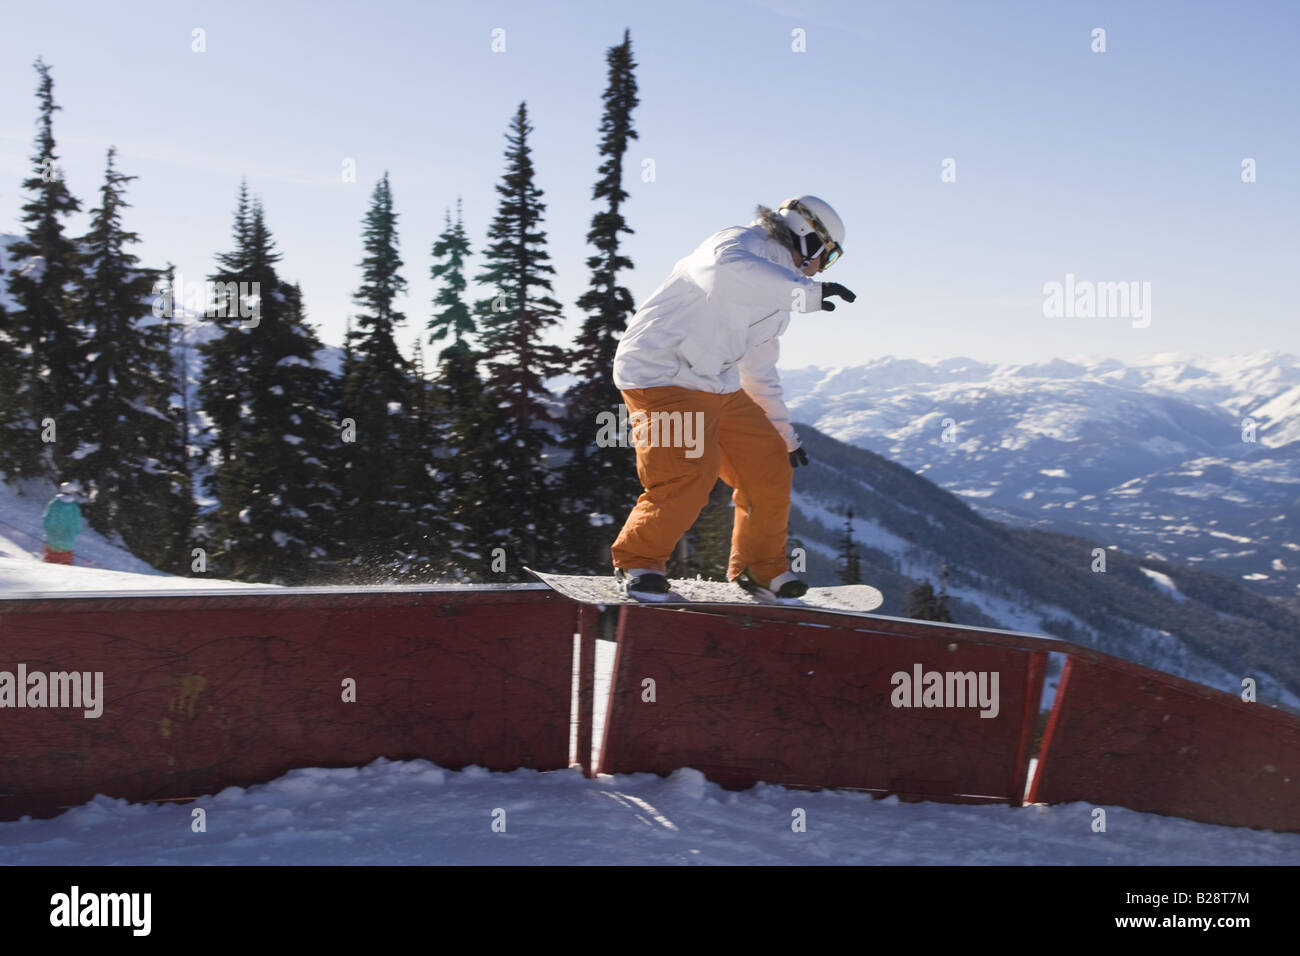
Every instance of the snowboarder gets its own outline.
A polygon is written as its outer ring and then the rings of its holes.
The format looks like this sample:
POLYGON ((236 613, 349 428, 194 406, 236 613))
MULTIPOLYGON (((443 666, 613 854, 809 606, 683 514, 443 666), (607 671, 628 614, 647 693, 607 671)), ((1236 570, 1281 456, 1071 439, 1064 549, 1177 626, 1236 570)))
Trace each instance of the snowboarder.
POLYGON ((43 524, 45 537, 44 562, 72 566, 75 539, 82 529, 82 513, 77 500, 80 494, 80 486, 75 482, 65 482, 60 485, 59 492, 48 504, 43 514, 43 524))
POLYGON ((616 351, 613 373, 630 417, 661 422, 636 441, 637 472, 644 489, 610 551, 623 593, 652 601, 669 593, 666 564, 680 537, 693 525, 719 476, 734 489, 735 516, 727 578, 746 590, 767 598, 796 599, 808 589, 790 570, 785 552, 793 469, 808 462, 784 404, 777 369, 779 338, 790 322, 790 312, 833 311, 832 295, 853 303, 856 296, 844 286, 810 278, 840 259, 845 228, 838 214, 820 198, 806 195, 783 202, 778 211, 759 205, 753 224, 718 231, 682 260, 635 314, 616 351), (683 430, 676 422, 700 422, 704 438, 686 449, 676 438, 683 430))

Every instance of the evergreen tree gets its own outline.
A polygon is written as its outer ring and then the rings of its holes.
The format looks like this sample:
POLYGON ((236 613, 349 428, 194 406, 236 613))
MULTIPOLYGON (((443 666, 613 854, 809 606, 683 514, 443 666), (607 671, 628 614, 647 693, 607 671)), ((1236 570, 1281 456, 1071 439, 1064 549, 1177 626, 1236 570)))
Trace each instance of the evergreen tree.
POLYGON ((209 429, 212 473, 208 486, 219 502, 211 518, 212 558, 224 574, 242 579, 289 583, 306 582, 326 568, 339 495, 326 464, 338 442, 333 416, 324 411, 336 407, 338 397, 330 374, 315 363, 320 341, 305 319, 300 288, 282 281, 274 268, 279 259, 259 201, 249 204, 246 187, 242 187, 235 225, 236 250, 218 257, 220 267, 211 279, 219 284, 212 310, 222 333, 200 347, 206 362, 199 391, 201 406, 212 423, 209 429))
POLYGON ((360 309, 350 332, 348 373, 343 383, 344 414, 355 421, 356 439, 344 449, 344 488, 347 501, 346 546, 355 551, 354 564, 372 571, 395 571, 404 565, 411 542, 424 536, 411 517, 414 492, 403 483, 410 472, 394 465, 420 453, 410 447, 417 438, 408 417, 411 386, 409 365, 396 346, 395 329, 406 317, 394 307, 397 296, 405 292, 407 284, 398 272, 403 264, 397 250, 396 216, 387 172, 376 185, 363 225, 362 285, 352 299, 360 309))
POLYGON ((620 235, 633 233, 622 213, 622 203, 629 197, 622 185, 625 155, 630 141, 639 137, 630 120, 638 101, 629 31, 625 30, 623 42, 607 50, 608 77, 604 97, 599 154, 603 158, 591 198, 606 203, 593 217, 586 241, 597 250, 586 262, 591 273, 590 288, 576 303, 587 315, 569 360, 577 379, 567 392, 563 445, 571 455, 564 475, 566 514, 574 516, 566 538, 572 545, 565 566, 595 571, 608 569, 611 536, 640 493, 634 454, 624 447, 597 448, 597 415, 616 410, 622 399, 612 380, 613 353, 635 307, 630 291, 619 283, 619 273, 634 264, 620 249, 620 235))
POLYGON ((405 316, 395 308, 395 299, 406 291, 406 283, 399 273, 403 263, 398 252, 397 219, 387 171, 373 189, 371 204, 364 219, 363 246, 366 254, 361 261, 362 285, 352 300, 361 310, 355 317, 358 328, 353 330, 351 346, 359 364, 368 367, 365 384, 380 391, 375 400, 400 401, 406 390, 408 367, 396 344, 395 327, 405 321, 405 316))
POLYGON ((446 550, 447 526, 443 515, 434 451, 437 438, 433 404, 433 387, 426 375, 421 340, 416 335, 404 403, 406 413, 401 434, 402 444, 396 464, 400 486, 407 495, 406 515, 399 540, 403 553, 397 573, 404 579, 418 581, 434 580, 439 577, 443 556, 446 550))
MULTIPOLYGON (((20 473, 25 448, 35 447, 35 435, 19 401, 19 387, 22 377, 21 352, 5 306, 0 302, 0 477, 20 473)), ((4 271, 0 268, 0 289, 5 287, 4 271)))
MULTIPOLYGON (((241 181, 236 206, 233 232, 234 248, 217 256, 218 269, 208 278, 216 291, 207 318, 223 331, 199 346, 202 372, 197 397, 208 424, 201 436, 219 462, 234 463, 237 449, 245 444, 245 413, 251 400, 251 354, 240 327, 238 285, 252 274, 251 245, 251 204, 246 181, 241 181)), ((218 497, 214 474, 208 478, 208 490, 218 497)), ((277 256, 262 267, 266 268, 279 260, 277 256)))
POLYGON ((860 557, 856 544, 853 538, 853 512, 851 508, 846 511, 844 533, 840 541, 838 556, 838 571, 841 585, 862 584, 860 557))
POLYGON ((932 584, 927 580, 923 580, 909 591, 905 611, 905 616, 910 618, 924 620, 935 620, 935 596, 932 584))
POLYGON ((161 273, 138 266, 138 259, 126 247, 139 242, 138 236, 122 227, 121 210, 129 207, 123 196, 125 185, 137 177, 123 175, 115 169, 116 148, 109 148, 100 205, 92 212, 90 230, 80 241, 83 263, 76 280, 80 325, 87 330, 89 357, 79 426, 86 439, 81 458, 68 469, 84 482, 89 498, 87 518, 104 535, 120 535, 130 552, 154 565, 174 569, 185 544, 185 520, 193 499, 187 498, 184 455, 175 440, 181 412, 171 403, 173 374, 170 347, 169 315, 160 319, 149 312, 161 273))
POLYGON ((731 496, 732 490, 720 480, 713 485, 708 501, 691 529, 684 535, 685 547, 679 545, 670 559, 667 571, 670 577, 693 577, 698 575, 710 580, 727 580, 735 511, 731 496))
POLYGON ((467 283, 465 276, 465 262, 472 250, 463 225, 462 203, 458 197, 456 221, 452 222, 449 209, 445 214, 445 227, 431 249, 435 261, 430 270, 432 278, 442 283, 433 301, 436 310, 428 323, 430 345, 451 335, 452 345, 459 346, 476 331, 473 315, 464 300, 467 283))
POLYGON ((493 540, 492 472, 496 450, 495 440, 505 425, 486 395, 477 367, 482 357, 469 343, 477 332, 474 317, 464 298, 466 288, 465 265, 471 249, 463 224, 462 206, 458 199, 455 223, 447 210, 444 229, 432 247, 431 276, 441 284, 433 303, 435 311, 428 324, 430 344, 451 337, 453 341, 440 352, 431 394, 438 493, 444 518, 443 545, 436 562, 439 575, 459 581, 483 581, 491 572, 491 554, 487 544, 493 540))
POLYGON ((946 596, 936 595, 930 580, 924 580, 909 592, 905 614, 908 618, 940 622, 951 622, 946 606, 946 596))
POLYGON ((947 563, 941 563, 939 570, 939 576, 940 586, 936 601, 937 620, 948 622, 952 620, 949 614, 948 607, 947 581, 949 572, 949 567, 947 563))
POLYGON ((493 496, 498 493, 498 478, 495 474, 497 452, 495 438, 505 431, 505 419, 484 388, 478 372, 480 355, 464 341, 450 345, 441 353, 438 373, 432 384, 431 404, 437 424, 435 458, 438 491, 445 523, 444 546, 438 554, 437 569, 441 576, 460 581, 490 580, 494 547, 504 546, 498 537, 500 506, 493 496))
POLYGON ((352 318, 350 314, 345 317, 345 333, 343 345, 343 353, 341 363, 341 381, 347 382, 355 373, 355 356, 352 346, 354 336, 352 318))
POLYGON ((10 275, 9 291, 17 306, 7 317, 8 337, 17 350, 20 369, 14 402, 23 420, 19 426, 27 436, 8 456, 7 469, 14 475, 42 474, 55 479, 68 463, 75 460, 81 430, 77 414, 81 404, 86 355, 82 332, 75 323, 71 288, 78 275, 79 257, 74 243, 64 235, 62 219, 80 209, 80 202, 70 194, 58 164, 52 129, 53 112, 61 108, 54 103, 50 68, 39 57, 34 66, 40 78, 37 91, 40 108, 33 175, 21 184, 32 196, 21 208, 27 228, 25 239, 10 246, 10 258, 34 260, 33 267, 10 275), (42 421, 47 418, 54 420, 56 441, 51 446, 41 447, 42 421))
POLYGON ((165 569, 184 574, 192 571, 192 537, 197 520, 196 489, 196 464, 192 443, 192 426, 194 411, 191 397, 192 371, 194 363, 194 353, 179 304, 174 265, 168 262, 164 275, 168 319, 167 324, 171 363, 167 378, 174 391, 176 409, 174 443, 176 457, 181 464, 181 497, 183 510, 173 515, 175 523, 171 537, 180 545, 178 553, 165 569))
POLYGON ((490 242, 484 255, 488 263, 476 279, 495 290, 494 296, 476 303, 486 369, 487 400, 501 424, 490 438, 494 455, 488 473, 491 483, 489 506, 497 545, 506 549, 509 572, 516 572, 521 563, 533 563, 544 550, 551 565, 560 521, 553 482, 546 466, 551 397, 543 382, 565 370, 563 350, 543 342, 543 333, 559 321, 561 304, 550 296, 552 268, 541 225, 543 211, 542 192, 534 183, 526 105, 521 102, 507 135, 507 171, 496 188, 501 202, 489 231, 490 242))

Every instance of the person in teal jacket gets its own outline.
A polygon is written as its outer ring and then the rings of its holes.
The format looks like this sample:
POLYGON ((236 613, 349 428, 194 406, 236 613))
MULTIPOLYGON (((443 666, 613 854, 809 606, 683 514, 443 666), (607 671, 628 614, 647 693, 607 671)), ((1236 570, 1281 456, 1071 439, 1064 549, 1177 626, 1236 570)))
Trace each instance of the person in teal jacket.
POLYGON ((81 531, 83 522, 81 510, 77 500, 80 489, 76 482, 64 482, 60 487, 58 495, 48 503, 43 516, 43 524, 45 535, 44 560, 49 563, 73 565, 73 548, 76 538, 81 531))

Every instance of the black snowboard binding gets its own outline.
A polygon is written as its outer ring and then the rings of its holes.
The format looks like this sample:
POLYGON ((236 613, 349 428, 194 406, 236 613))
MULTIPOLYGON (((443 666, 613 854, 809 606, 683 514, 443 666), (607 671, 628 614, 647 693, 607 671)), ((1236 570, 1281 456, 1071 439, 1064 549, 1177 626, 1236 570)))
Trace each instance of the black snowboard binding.
POLYGON ((638 569, 630 570, 615 567, 614 572, 621 593, 636 600, 649 601, 665 601, 669 598, 670 585, 667 577, 660 573, 649 569, 638 569))
POLYGON ((747 567, 733 582, 747 592, 763 600, 783 602, 795 602, 808 592, 808 585, 789 572, 779 575, 766 585, 762 584, 747 567))

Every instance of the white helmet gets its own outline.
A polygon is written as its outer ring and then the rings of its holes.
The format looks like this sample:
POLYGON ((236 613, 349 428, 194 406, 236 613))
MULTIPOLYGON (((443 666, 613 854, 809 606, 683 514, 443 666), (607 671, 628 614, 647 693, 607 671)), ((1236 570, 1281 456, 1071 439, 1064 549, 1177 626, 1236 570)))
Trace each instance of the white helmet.
POLYGON ((824 268, 829 268, 841 255, 845 232, 842 220, 830 205, 816 196, 804 195, 783 201, 778 212, 800 241, 805 262, 810 261, 825 249, 827 257, 824 268))
POLYGON ((74 497, 79 497, 82 493, 82 488, 80 482, 74 480, 62 482, 59 487, 59 493, 74 497))

